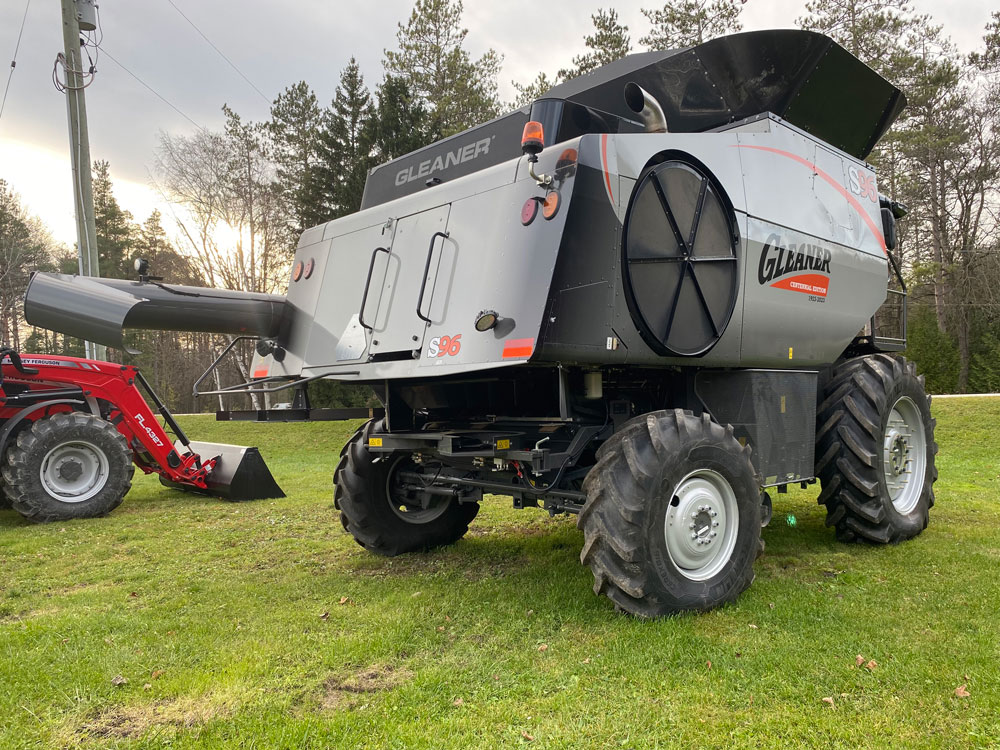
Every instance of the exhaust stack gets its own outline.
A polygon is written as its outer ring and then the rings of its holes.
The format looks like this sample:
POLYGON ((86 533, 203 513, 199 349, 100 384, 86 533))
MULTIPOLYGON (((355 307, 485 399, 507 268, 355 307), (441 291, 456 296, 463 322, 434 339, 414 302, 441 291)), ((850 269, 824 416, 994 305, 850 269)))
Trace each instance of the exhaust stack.
POLYGON ((625 101, 630 110, 637 114, 646 126, 646 132, 664 133, 668 132, 666 117, 662 107, 654 96, 634 82, 630 82, 625 85, 624 92, 625 101))

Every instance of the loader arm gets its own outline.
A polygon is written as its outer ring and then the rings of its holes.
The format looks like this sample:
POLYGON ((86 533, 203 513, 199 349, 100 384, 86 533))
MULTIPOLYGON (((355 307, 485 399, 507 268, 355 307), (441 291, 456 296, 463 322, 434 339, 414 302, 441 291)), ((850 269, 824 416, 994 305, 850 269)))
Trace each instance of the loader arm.
MULTIPOLYGON (((18 418, 12 411, 19 405, 28 410, 36 403, 61 397, 73 390, 83 400, 94 414, 110 421, 126 439, 133 453, 135 464, 146 474, 157 473, 172 482, 201 490, 208 489, 208 478, 215 466, 215 457, 204 460, 195 452, 180 453, 144 399, 136 384, 145 382, 135 366, 58 356, 26 355, 20 357, 20 369, 12 362, 3 366, 3 381, 5 389, 13 391, 23 390, 18 396, 8 396, 0 416, 18 418)), ((66 410, 72 409, 72 403, 64 403, 52 408, 66 410)), ((153 398, 162 411, 167 410, 154 394, 153 398)), ((163 416, 176 426, 168 412, 163 416)))
POLYGON ((126 438, 134 464, 147 474, 158 474, 163 484, 174 488, 223 497, 230 500, 264 499, 284 496, 255 448, 190 441, 171 414, 136 367, 61 356, 8 354, 0 367, 0 422, 6 426, 0 434, 0 456, 16 425, 59 411, 87 410, 112 424, 126 438), (170 438, 139 389, 144 390, 176 437, 176 442, 170 438))

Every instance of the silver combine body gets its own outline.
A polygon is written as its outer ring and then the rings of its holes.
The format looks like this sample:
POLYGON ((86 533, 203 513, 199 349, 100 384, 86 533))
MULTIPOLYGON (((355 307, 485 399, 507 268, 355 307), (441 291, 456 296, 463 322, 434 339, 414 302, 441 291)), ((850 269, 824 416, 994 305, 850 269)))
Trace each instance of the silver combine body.
POLYGON ((632 55, 551 90, 530 105, 371 170, 360 211, 302 233, 285 297, 36 274, 28 290, 24 311, 29 322, 120 347, 122 330, 131 327, 214 331, 257 339, 250 380, 222 389, 224 393, 294 391, 291 408, 219 413, 221 418, 283 421, 340 418, 357 414, 311 407, 307 385, 324 378, 370 386, 381 405, 341 452, 335 475, 335 502, 345 528, 369 550, 388 555, 450 543, 462 537, 485 494, 510 495, 516 505, 578 514, 585 538, 580 558, 594 570, 595 588, 625 611, 644 616, 716 606, 748 587, 771 502, 764 488, 822 480, 829 522, 844 541, 898 542, 922 531, 933 496, 934 429, 923 387, 911 364, 888 354, 905 348, 905 288, 894 260, 895 222, 906 209, 879 193, 875 171, 864 160, 905 105, 901 92, 822 34, 773 30, 720 38, 689 49, 632 55))
MULTIPOLYGON (((290 283, 287 298, 293 324, 278 342, 286 352, 283 361, 260 357, 252 369, 270 376, 326 376, 359 381, 446 376, 530 364, 812 368, 836 360, 885 301, 889 272, 875 177, 870 167, 775 116, 759 116, 707 134, 591 134, 545 149, 536 170, 554 175, 561 202, 555 218, 522 225, 521 209, 526 200, 543 194, 520 157, 434 188, 385 203, 304 232, 295 260, 313 272, 290 283), (738 235, 734 262, 735 286, 729 273, 706 273, 701 284, 720 336, 706 352, 700 344, 713 338, 703 311, 677 323, 675 350, 696 347, 696 357, 659 350, 644 337, 636 317, 665 325, 677 283, 676 270, 632 262, 631 274, 623 273, 622 241, 636 184, 654 155, 676 151, 704 166, 724 189, 738 235), (501 324, 483 333, 474 328, 479 312, 496 310, 501 324), (632 314, 627 285, 632 284, 645 307, 632 314), (559 168, 558 161, 565 151, 576 151, 576 160, 559 168), (871 186, 867 195, 852 192, 852 182, 871 186), (439 342, 460 339, 462 345, 449 352, 439 342)), ((677 212, 689 228, 696 193, 677 212)), ((671 231, 661 215, 662 226, 643 226, 640 231, 659 234, 671 231)), ((684 296, 678 304, 690 309, 701 302, 684 296)), ((702 236, 697 243, 719 242, 719 237, 702 236)))

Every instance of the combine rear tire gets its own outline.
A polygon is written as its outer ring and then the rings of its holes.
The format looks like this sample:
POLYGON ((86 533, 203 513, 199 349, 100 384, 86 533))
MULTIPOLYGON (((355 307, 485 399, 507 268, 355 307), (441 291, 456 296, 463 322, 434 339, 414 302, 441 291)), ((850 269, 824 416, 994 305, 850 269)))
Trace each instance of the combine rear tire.
POLYGON ((580 561, 590 566, 595 576, 594 592, 609 597, 620 610, 637 616, 654 617, 689 610, 706 610, 736 599, 753 581, 753 563, 761 546, 761 494, 749 456, 751 452, 735 439, 731 427, 723 427, 706 415, 695 417, 690 411, 655 411, 626 425, 598 450, 598 460, 583 482, 588 500, 577 521, 586 536, 580 561))
POLYGON ((61 521, 102 516, 116 509, 130 489, 134 468, 126 439, 112 424, 91 414, 71 412, 41 418, 19 433, 15 444, 9 448, 2 471, 7 496, 13 508, 26 518, 34 522, 61 521))
POLYGON ((370 421, 360 428, 342 450, 334 478, 336 508, 340 511, 342 524, 361 546, 372 552, 386 556, 424 550, 453 543, 463 536, 479 510, 478 503, 468 502, 460 503, 448 497, 432 496, 422 505, 419 498, 398 488, 395 478, 400 469, 419 470, 406 454, 371 454, 367 447, 369 434, 378 431, 374 422, 370 421))
POLYGON ((816 474, 823 484, 819 502, 827 507, 827 526, 835 526, 837 539, 844 542, 895 543, 917 536, 928 525, 929 509, 934 504, 933 484, 936 479, 934 425, 921 376, 917 376, 914 365, 901 357, 879 354, 845 360, 835 365, 817 413, 816 474))

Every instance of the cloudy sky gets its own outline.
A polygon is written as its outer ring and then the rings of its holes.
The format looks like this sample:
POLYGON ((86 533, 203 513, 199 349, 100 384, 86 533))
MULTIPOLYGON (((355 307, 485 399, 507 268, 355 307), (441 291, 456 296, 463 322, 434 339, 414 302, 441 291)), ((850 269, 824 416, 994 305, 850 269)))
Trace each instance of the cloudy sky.
MULTIPOLYGON (((248 0, 105 0, 102 5, 103 49, 200 127, 219 128, 222 122, 221 105, 226 102, 248 120, 266 119, 269 101, 289 84, 305 79, 325 104, 332 97, 340 72, 351 56, 356 57, 369 85, 380 80, 383 49, 394 46, 397 23, 408 18, 412 0, 375 0, 361 3, 344 0, 293 0, 283 3, 248 0), (244 73, 250 84, 230 67, 186 19, 185 15, 244 73)), ((71 244, 75 241, 65 99, 51 84, 54 55, 63 49, 59 0, 30 0, 20 51, 0 125, 0 176, 19 192, 25 205, 49 226, 57 240, 71 244)), ((162 101, 106 55, 99 58, 97 78, 87 92, 92 158, 110 160, 118 200, 141 221, 159 203, 150 178, 159 131, 190 133, 196 126, 162 101)), ((548 2, 465 0, 464 24, 469 28, 466 46, 475 56, 492 47, 503 55, 502 94, 512 97, 511 80, 530 82, 540 69, 552 73, 582 50, 582 39, 591 29, 590 14, 610 3, 552 0, 548 2)), ((932 14, 964 53, 978 47, 995 0, 913 0, 918 10, 932 14)), ((748 0, 742 16, 746 30, 790 27, 803 12, 804 0, 748 0)), ((0 0, 0 60, 11 60, 27 0, 0 0)), ((656 6, 655 0, 615 4, 635 43, 649 28, 639 8, 656 6)), ((1 66, 0 88, 6 83, 8 68, 1 66)))

